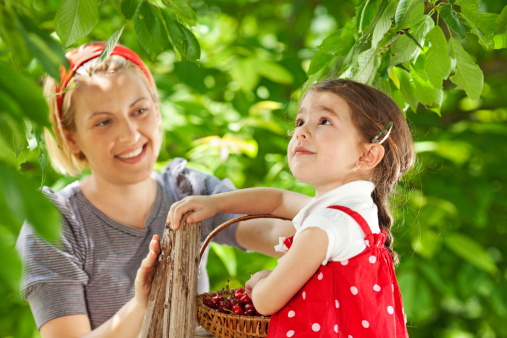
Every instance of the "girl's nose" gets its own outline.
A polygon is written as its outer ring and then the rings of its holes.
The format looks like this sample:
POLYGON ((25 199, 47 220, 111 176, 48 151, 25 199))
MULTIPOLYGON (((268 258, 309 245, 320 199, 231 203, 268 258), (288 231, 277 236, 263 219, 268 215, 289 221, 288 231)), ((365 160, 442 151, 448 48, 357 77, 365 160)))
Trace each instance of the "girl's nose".
POLYGON ((309 134, 309 131, 306 125, 304 125, 299 127, 295 129, 294 137, 297 139, 304 138, 304 139, 308 138, 309 134))
POLYGON ((120 125, 119 141, 123 143, 130 144, 135 144, 139 140, 140 136, 136 123, 131 122, 131 121, 126 120, 120 125))

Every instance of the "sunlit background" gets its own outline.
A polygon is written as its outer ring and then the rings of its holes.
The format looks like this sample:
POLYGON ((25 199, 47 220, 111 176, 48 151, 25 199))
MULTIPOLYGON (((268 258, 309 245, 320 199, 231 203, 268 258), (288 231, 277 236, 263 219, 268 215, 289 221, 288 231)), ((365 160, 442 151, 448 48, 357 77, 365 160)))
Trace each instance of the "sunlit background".
MULTIPOLYGON (((407 110, 406 116, 416 141, 417 165, 404 179, 393 202, 395 249, 402 258, 396 271, 401 289, 411 337, 507 337, 507 211, 507 161, 507 53, 506 49, 485 51, 474 38, 468 38, 465 47, 484 71, 485 85, 479 102, 470 100, 450 82, 444 82, 444 98, 441 111, 436 112, 419 105, 417 113, 407 110)), ((173 51, 164 51, 153 60, 141 50, 132 24, 126 27, 119 42, 140 53, 153 72, 159 90, 165 140, 157 165, 158 171, 175 156, 189 159, 189 166, 233 181, 236 187, 268 186, 288 189, 311 195, 314 189, 297 181, 291 176, 286 163, 286 148, 301 87, 307 80, 306 72, 316 48, 326 36, 345 25, 355 14, 355 1, 297 1, 208 0, 191 2, 199 20, 193 30, 201 46, 201 60, 197 63, 178 61, 173 51)), ((38 337, 29 307, 19 296, 16 290, 19 262, 10 256, 0 265, 0 337, 38 337)), ((251 272, 275 267, 276 259, 212 244, 208 265, 212 290, 221 289, 229 282, 232 287, 243 285, 251 272)), ((85 40, 105 40, 124 23, 114 8, 120 1, 104 1, 100 7, 100 21, 85 40)), ((42 27, 51 25, 58 1, 33 1, 35 18, 42 27)), ((42 182, 43 174, 36 152, 25 152, 22 170, 29 181, 42 182)), ((43 183, 57 190, 77 178, 61 177, 48 167, 43 183)), ((481 3, 483 11, 500 13, 506 1, 488 0, 481 3)), ((14 244, 16 236, 0 227, 2 237, 14 244)), ((28 69, 35 76, 41 73, 40 65, 33 61, 28 69)), ((4 41, 0 40, 0 54, 5 48, 4 41)), ((19 231, 20 224, 10 225, 19 231)))

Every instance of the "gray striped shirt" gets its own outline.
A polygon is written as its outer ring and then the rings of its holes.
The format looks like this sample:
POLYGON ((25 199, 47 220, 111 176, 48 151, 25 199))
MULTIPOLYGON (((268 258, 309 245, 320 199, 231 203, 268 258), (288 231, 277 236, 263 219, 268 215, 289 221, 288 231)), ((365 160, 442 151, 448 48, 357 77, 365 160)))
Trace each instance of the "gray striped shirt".
MULTIPOLYGON (((45 187, 45 194, 52 200, 62 213, 62 236, 60 244, 53 245, 41 239, 29 224, 25 223, 22 228, 17 241, 17 249, 23 259, 24 271, 21 283, 21 291, 23 296, 29 303, 38 328, 48 321, 58 317, 76 314, 85 314, 89 316, 92 328, 96 328, 111 317, 127 302, 134 296, 134 280, 142 259, 147 255, 150 242, 154 234, 162 235, 168 211, 172 203, 190 195, 209 195, 232 190, 234 185, 228 180, 222 181, 214 177, 186 167, 186 161, 182 159, 175 159, 166 168, 165 172, 152 174, 158 185, 156 200, 146 222, 144 230, 135 229, 119 223, 109 218, 90 203, 81 192, 77 181, 56 193, 45 187)), ((201 243, 218 224, 238 215, 217 214, 214 218, 202 221, 201 243)), ((238 247, 235 237, 236 225, 231 225, 216 236, 214 240, 219 243, 238 247)), ((209 291, 209 282, 205 267, 207 260, 207 251, 201 262, 198 293, 209 291)))

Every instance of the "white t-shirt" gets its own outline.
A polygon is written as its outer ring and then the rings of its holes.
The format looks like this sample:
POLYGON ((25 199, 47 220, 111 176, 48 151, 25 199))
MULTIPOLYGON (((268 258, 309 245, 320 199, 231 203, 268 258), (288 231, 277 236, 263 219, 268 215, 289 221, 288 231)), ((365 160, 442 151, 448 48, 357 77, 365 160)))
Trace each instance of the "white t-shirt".
MULTIPOLYGON (((373 233, 379 233, 378 214, 377 206, 371 198, 371 194, 375 186, 371 181, 354 181, 339 187, 317 198, 315 198, 298 213, 293 220, 296 231, 295 238, 305 229, 312 227, 316 227, 325 231, 328 237, 329 243, 326 256, 321 265, 325 265, 330 261, 341 261, 349 259, 361 253, 366 247, 364 239, 365 235, 359 224, 349 215, 339 210, 327 208, 328 206, 337 205, 347 207, 358 213, 365 219, 373 233)), ((277 250, 282 246, 276 246, 277 250)))

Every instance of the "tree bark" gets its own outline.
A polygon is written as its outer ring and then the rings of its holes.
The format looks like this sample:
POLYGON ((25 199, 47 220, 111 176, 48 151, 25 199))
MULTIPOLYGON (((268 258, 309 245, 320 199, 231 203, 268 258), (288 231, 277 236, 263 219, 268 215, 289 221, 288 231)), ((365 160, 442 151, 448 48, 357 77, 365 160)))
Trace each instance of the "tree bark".
POLYGON ((195 298, 197 291, 201 229, 201 222, 189 224, 185 221, 190 213, 186 213, 182 219, 180 228, 175 231, 166 226, 161 240, 161 252, 158 260, 157 269, 152 284, 148 304, 141 331, 141 337, 145 338, 150 337, 177 338, 194 336, 196 321, 196 305, 195 298))

